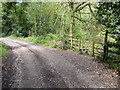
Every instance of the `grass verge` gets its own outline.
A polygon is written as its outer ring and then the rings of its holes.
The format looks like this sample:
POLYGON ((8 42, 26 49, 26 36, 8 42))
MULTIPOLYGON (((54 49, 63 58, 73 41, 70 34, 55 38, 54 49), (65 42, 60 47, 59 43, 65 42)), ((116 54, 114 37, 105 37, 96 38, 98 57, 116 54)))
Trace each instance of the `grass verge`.
POLYGON ((9 36, 8 38, 20 40, 33 43, 45 46, 52 48, 59 48, 59 46, 62 50, 63 49, 66 47, 64 43, 65 41, 64 39, 63 41, 63 36, 62 36, 55 34, 50 34, 52 33, 48 34, 44 36, 38 36, 24 37, 19 37, 9 36), (62 43, 59 43, 59 41, 62 41, 62 43))
POLYGON ((1 42, 0 43, 0 58, 2 58, 6 56, 7 54, 7 46, 1 42))

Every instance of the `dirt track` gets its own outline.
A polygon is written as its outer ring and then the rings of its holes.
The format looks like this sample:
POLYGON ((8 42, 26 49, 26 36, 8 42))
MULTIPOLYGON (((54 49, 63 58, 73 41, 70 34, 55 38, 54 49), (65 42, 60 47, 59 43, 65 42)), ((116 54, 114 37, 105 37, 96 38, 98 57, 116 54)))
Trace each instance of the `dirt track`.
POLYGON ((87 55, 80 55, 74 52, 69 50, 65 51, 61 51, 59 50, 46 47, 25 42, 17 40, 9 39, 5 38, 1 38, 0 40, 9 46, 10 48, 9 52, 7 57, 3 59, 3 68, 2 66, 3 72, 2 70, 3 76, 3 81, 2 83, 4 88, 8 87, 17 88, 113 88, 118 87, 117 80, 118 82, 118 76, 115 71, 111 70, 107 68, 102 64, 97 62, 94 58, 87 55))

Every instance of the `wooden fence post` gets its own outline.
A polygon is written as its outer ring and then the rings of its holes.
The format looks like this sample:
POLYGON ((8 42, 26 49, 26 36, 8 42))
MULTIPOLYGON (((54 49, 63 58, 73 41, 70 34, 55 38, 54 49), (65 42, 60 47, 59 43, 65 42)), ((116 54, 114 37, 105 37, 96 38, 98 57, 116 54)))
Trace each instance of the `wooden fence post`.
POLYGON ((82 53, 82 42, 79 38, 78 40, 78 44, 79 46, 78 45, 81 55, 82 53))
POLYGON ((92 56, 94 56, 94 54, 95 42, 93 40, 92 45, 92 56))
POLYGON ((78 48, 80 51, 80 39, 78 39, 78 48))
POLYGON ((71 38, 71 50, 73 46, 73 38, 71 38))
POLYGON ((108 30, 106 30, 105 35, 104 46, 104 50, 103 61, 107 60, 108 58, 108 30))

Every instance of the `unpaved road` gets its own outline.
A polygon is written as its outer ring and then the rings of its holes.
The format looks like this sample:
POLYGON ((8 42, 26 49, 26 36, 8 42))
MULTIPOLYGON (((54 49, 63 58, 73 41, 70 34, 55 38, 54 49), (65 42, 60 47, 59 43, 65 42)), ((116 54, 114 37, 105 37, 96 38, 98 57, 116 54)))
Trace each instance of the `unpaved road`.
POLYGON ((118 76, 115 71, 111 70, 107 68, 102 64, 96 61, 94 58, 87 55, 80 55, 74 52, 69 50, 65 51, 61 51, 59 50, 41 46, 42 45, 37 45, 17 40, 10 39, 6 38, 1 38, 0 41, 4 42, 6 44, 10 47, 10 49, 8 53, 8 56, 2 60, 3 78, 2 80, 3 88, 9 87, 16 88, 114 88, 118 87, 118 76))

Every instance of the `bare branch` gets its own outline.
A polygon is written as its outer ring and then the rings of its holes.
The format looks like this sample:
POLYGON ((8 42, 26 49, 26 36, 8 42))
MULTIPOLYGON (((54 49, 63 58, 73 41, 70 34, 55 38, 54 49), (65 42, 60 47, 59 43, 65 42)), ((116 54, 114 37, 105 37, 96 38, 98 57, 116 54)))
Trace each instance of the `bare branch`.
POLYGON ((86 2, 83 2, 81 3, 77 6, 75 10, 77 10, 80 6, 84 4, 86 2))
POLYGON ((85 3, 79 7, 80 8, 74 11, 75 12, 82 10, 85 6, 86 6, 90 4, 90 1, 89 1, 85 3))
POLYGON ((75 16, 73 17, 77 19, 80 21, 85 22, 83 23, 89 22, 91 21, 83 20, 75 16))
POLYGON ((88 7, 89 6, 90 11, 95 18, 95 15, 89 3, 88 7))

